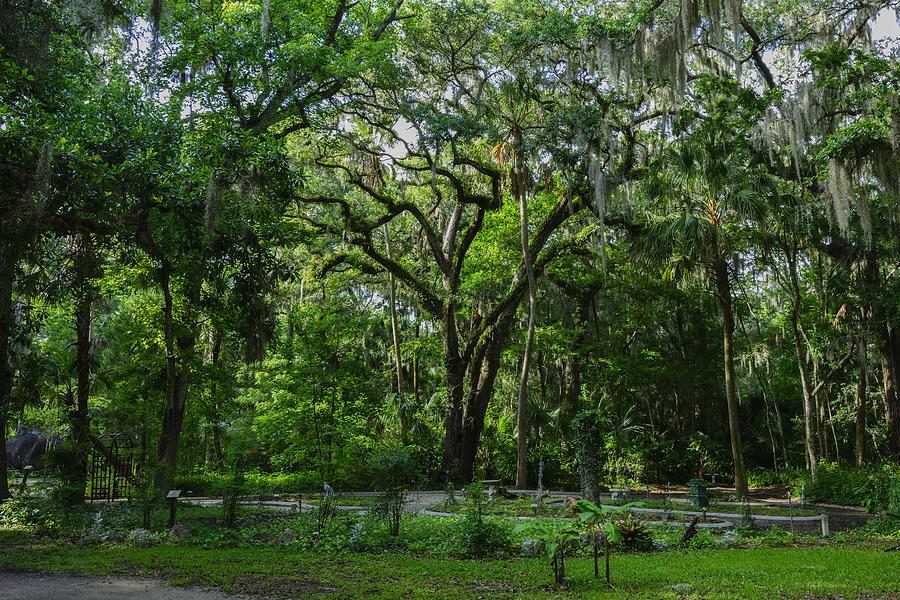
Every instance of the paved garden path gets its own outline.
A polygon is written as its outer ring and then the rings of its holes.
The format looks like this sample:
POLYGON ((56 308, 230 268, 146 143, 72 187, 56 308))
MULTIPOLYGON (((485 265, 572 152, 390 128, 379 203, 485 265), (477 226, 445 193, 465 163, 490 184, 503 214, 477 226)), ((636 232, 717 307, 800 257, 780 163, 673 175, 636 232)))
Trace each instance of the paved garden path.
MULTIPOLYGON (((807 504, 808 509, 829 514, 830 531, 841 531, 864 524, 874 516, 859 508, 820 504, 807 504)), ((443 490, 434 491, 408 491, 404 504, 404 511, 420 514, 447 500, 447 492, 443 490)), ((773 505, 788 508, 788 503, 782 493, 782 487, 773 489, 759 489, 751 491, 751 502, 752 506, 773 505)), ((285 510, 296 510, 296 501, 247 501, 251 504, 257 504, 285 510)), ((197 504, 208 505, 221 505, 221 498, 188 498, 181 499, 197 504)), ((349 496, 376 496, 375 492, 348 492, 343 495, 345 500, 349 496)), ((554 496, 578 496, 578 492, 554 490, 550 493, 554 496)), ((647 496, 647 492, 636 488, 632 499, 639 501, 647 496)), ((657 490, 649 491, 649 498, 662 499, 665 495, 657 490)), ((316 509, 316 505, 303 503, 303 512, 316 509)), ((534 495, 536 490, 509 490, 509 491, 534 495)), ((684 488, 672 488, 672 494, 685 494, 684 488)), ((356 507, 345 505, 336 507, 342 510, 355 510, 356 507)), ((718 487, 718 491, 733 494, 733 489, 718 487)), ((732 503, 736 514, 740 514, 740 503, 732 503)), ((459 499, 465 498, 462 491, 458 490, 455 495, 459 499)), ((794 507, 799 507, 799 500, 794 498, 794 507)))
POLYGON ((182 588, 170 586, 159 580, 96 576, 53 575, 28 572, 0 571, 0 600, 211 600, 247 600, 246 596, 229 595, 219 591, 200 588, 182 588))

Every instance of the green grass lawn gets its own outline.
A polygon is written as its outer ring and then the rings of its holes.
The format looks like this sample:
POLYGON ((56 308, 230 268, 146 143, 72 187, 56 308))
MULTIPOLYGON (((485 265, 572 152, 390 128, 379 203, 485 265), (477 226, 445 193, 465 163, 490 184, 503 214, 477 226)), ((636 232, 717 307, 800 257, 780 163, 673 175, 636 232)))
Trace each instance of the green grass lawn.
MULTIPOLYGON (((531 517, 536 516, 558 518, 573 516, 573 512, 568 506, 568 501, 563 501, 535 503, 531 496, 523 496, 514 500, 498 498, 493 502, 485 502, 482 508, 483 514, 490 515, 512 517, 531 517)), ((452 514, 462 514, 468 505, 463 498, 455 502, 444 502, 435 506, 431 510, 438 512, 444 512, 452 514)))
MULTIPOLYGON (((648 532, 659 551, 626 554, 616 545, 612 558, 613 590, 594 578, 590 544, 573 540, 567 563, 568 584, 555 585, 546 558, 520 558, 525 537, 535 534, 514 528, 521 521, 492 517, 477 527, 471 517, 435 517, 404 515, 399 541, 389 536, 383 516, 340 512, 324 522, 316 509, 301 514, 249 506, 238 507, 235 529, 222 527, 223 508, 179 503, 177 521, 189 530, 183 541, 174 541, 166 528, 167 513, 160 504, 152 513, 149 531, 141 529, 141 505, 87 506, 65 509, 36 497, 0 503, 0 568, 90 574, 116 574, 160 577, 175 584, 215 586, 229 592, 284 598, 693 598, 868 598, 900 599, 900 552, 883 552, 900 541, 897 521, 885 518, 855 532, 842 532, 825 539, 777 530, 753 533, 699 531, 687 549, 678 546, 684 529, 661 526, 648 528, 648 532), (288 544, 274 542, 289 530, 288 544)), ((572 520, 557 525, 569 528, 572 520)))
POLYGON ((177 585, 215 586, 229 592, 283 597, 374 598, 716 598, 794 598, 877 597, 900 598, 900 553, 884 553, 886 543, 848 546, 714 550, 681 550, 636 554, 613 554, 612 563, 613 591, 593 577, 593 565, 589 558, 569 558, 566 567, 571 580, 567 585, 553 585, 545 559, 481 560, 428 558, 406 554, 327 553, 276 547, 231 548, 212 550, 177 544, 140 548, 71 545, 7 530, 0 532, 0 567, 85 574, 143 575, 161 577, 177 585))
MULTIPOLYGON (((332 504, 340 506, 350 506, 370 508, 378 505, 383 500, 378 496, 335 496, 329 499, 332 504)), ((311 496, 313 497, 303 499, 303 503, 314 504, 319 504, 324 499, 320 496, 311 496)))

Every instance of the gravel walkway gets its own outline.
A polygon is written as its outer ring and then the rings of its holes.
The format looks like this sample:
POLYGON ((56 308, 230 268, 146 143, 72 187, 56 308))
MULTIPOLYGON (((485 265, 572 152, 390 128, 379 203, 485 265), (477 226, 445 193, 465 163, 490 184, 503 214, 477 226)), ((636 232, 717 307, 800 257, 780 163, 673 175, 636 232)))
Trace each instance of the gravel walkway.
POLYGON ((0 600, 184 600, 247 600, 247 596, 228 595, 220 591, 198 588, 182 588, 170 586, 160 580, 125 578, 102 576, 92 577, 88 576, 52 575, 29 572, 0 571, 0 600))

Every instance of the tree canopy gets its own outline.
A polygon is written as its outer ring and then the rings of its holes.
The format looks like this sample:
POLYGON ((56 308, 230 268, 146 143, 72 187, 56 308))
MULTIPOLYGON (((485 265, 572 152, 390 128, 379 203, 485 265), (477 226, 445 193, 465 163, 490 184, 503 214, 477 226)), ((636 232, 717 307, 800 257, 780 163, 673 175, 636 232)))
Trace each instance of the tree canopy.
POLYGON ((0 430, 22 423, 62 433, 74 444, 81 474, 101 432, 126 432, 139 442, 144 468, 156 471, 158 486, 200 473, 249 468, 365 487, 365 467, 380 451, 410 447, 424 482, 499 478, 523 486, 543 480, 595 490, 597 482, 687 480, 700 469, 732 477, 739 497, 754 474, 816 468, 820 462, 889 463, 900 457, 900 247, 900 111, 897 0, 846 2, 827 0, 621 0, 616 2, 468 0, 261 0, 200 2, 185 0, 0 1, 0 430))

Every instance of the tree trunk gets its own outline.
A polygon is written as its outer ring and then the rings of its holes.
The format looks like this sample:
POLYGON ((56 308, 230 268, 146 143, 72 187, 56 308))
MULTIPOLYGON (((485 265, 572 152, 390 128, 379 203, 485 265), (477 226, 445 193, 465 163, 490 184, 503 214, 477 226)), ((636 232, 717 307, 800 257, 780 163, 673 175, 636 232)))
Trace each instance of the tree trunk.
POLYGON ((516 488, 523 489, 527 487, 528 471, 527 440, 527 390, 529 371, 532 356, 536 319, 537 303, 535 278, 528 246, 528 222, 526 196, 525 192, 519 192, 520 216, 520 240, 523 258, 523 263, 527 274, 529 299, 529 313, 526 343, 521 372, 518 400, 517 421, 518 436, 517 441, 517 455, 516 488))
POLYGON ((747 495, 748 489, 742 454, 742 446, 733 357, 734 357, 733 336, 735 326, 732 309, 731 289, 727 263, 724 258, 720 258, 717 262, 716 274, 717 298, 723 322, 724 360, 724 368, 729 426, 734 468, 736 495, 740 498, 747 495))
POLYGON ((886 396, 886 411, 887 449, 889 453, 893 456, 894 461, 900 460, 900 390, 897 389, 897 379, 900 374, 900 333, 893 326, 890 330, 890 336, 892 349, 893 367, 892 371, 894 386, 893 384, 894 393, 890 396, 886 396))
POLYGON ((474 357, 470 363, 467 375, 469 380, 465 405, 462 415, 461 432, 461 442, 459 450, 459 477, 464 482, 472 481, 475 471, 475 461, 488 405, 491 398, 496 377, 499 371, 501 356, 508 340, 515 312, 512 311, 501 319, 499 323, 484 335, 483 341, 479 345, 474 357))
POLYGON ((571 343, 568 348, 565 363, 565 393, 560 413, 561 426, 563 433, 567 438, 571 436, 570 423, 576 412, 580 398, 582 386, 581 377, 581 357, 586 337, 586 329, 591 305, 601 286, 601 282, 595 282, 578 298, 573 317, 574 334, 571 343))
MULTIPOLYGON (((165 258, 159 272, 160 282, 164 298, 164 338, 166 354, 166 404, 159 446, 159 457, 164 463, 166 469, 162 483, 162 488, 167 488, 173 483, 176 476, 180 438, 185 412, 187 393, 191 378, 189 358, 193 352, 196 339, 192 328, 189 324, 183 332, 176 335, 174 329, 173 303, 171 289, 171 265, 165 258)), ((192 299, 188 299, 189 305, 192 299)))
POLYGON ((856 400, 855 441, 855 455, 857 468, 861 468, 864 462, 865 454, 866 416, 867 376, 867 342, 864 334, 860 334, 858 344, 859 349, 858 354, 858 378, 856 400))
POLYGON ((221 337, 216 330, 213 333, 213 340, 211 362, 215 376, 210 386, 210 413, 212 429, 214 458, 215 458, 216 467, 219 473, 224 473, 225 469, 224 462, 224 458, 221 441, 221 418, 218 406, 218 380, 217 376, 220 365, 220 360, 222 341, 221 337))
POLYGON ((799 369, 803 399, 805 443, 807 463, 813 479, 816 480, 818 456, 814 426, 815 415, 812 395, 810 391, 809 376, 799 328, 800 293, 795 250, 792 254, 788 254, 787 259, 789 270, 791 310, 791 325, 795 352, 799 369))
POLYGON ((86 291, 79 291, 75 310, 76 332, 76 375, 77 379, 75 399, 74 405, 68 415, 76 458, 76 467, 83 491, 87 480, 88 462, 90 451, 90 422, 88 410, 88 401, 90 393, 91 383, 92 344, 91 339, 92 299, 86 291))
POLYGON ((12 345, 13 341, 14 317, 12 300, 15 263, 12 253, 6 245, 8 241, 3 239, 0 243, 0 502, 11 497, 8 484, 8 469, 6 453, 6 437, 8 420, 11 409, 13 381, 12 345))
MULTIPOLYGON (((438 315, 433 304, 429 309, 430 314, 441 319, 444 341, 444 366, 447 390, 447 402, 445 410, 444 469, 449 476, 456 472, 460 481, 471 481, 474 474, 474 464, 486 412, 500 363, 500 355, 508 340, 512 320, 521 301, 528 289, 524 267, 519 269, 512 280, 510 291, 500 303, 485 316, 474 315, 471 337, 464 352, 460 352, 459 334, 455 320, 456 300, 465 253, 479 230, 485 211, 480 207, 473 222, 469 224, 460 247, 456 246, 456 233, 462 214, 462 209, 454 209, 444 234, 442 251, 436 254, 442 270, 443 288, 443 302, 438 315), (476 324, 480 318, 486 319, 481 325, 476 324)), ((532 256, 537 257, 553 231, 580 208, 571 198, 561 200, 533 236, 530 251, 532 256)), ((548 261, 556 253, 549 253, 548 261)))
POLYGON ((91 446, 90 439, 90 421, 88 407, 91 385, 92 363, 92 354, 93 304, 95 292, 91 277, 92 272, 96 269, 96 260, 89 234, 81 234, 76 241, 76 281, 75 289, 76 359, 75 363, 77 380, 75 404, 69 415, 72 437, 77 459, 77 470, 85 485, 87 480, 89 455, 91 446))
POLYGON ((772 405, 774 410, 776 425, 778 430, 781 449, 783 459, 786 464, 788 455, 782 416, 779 408, 778 399, 774 393, 773 376, 771 365, 771 357, 768 357, 766 362, 767 374, 767 384, 772 400, 772 405))
POLYGON ((833 459, 836 463, 841 461, 839 441, 834 423, 834 417, 830 399, 831 384, 825 387, 823 392, 824 404, 827 414, 828 431, 826 429, 826 437, 830 430, 831 436, 831 441, 834 447, 834 455, 833 459))
POLYGON ((885 412, 885 419, 887 434, 887 449, 890 454, 896 455, 900 454, 900 399, 897 388, 897 367, 896 369, 898 338, 898 334, 883 321, 877 327, 878 339, 878 347, 881 359, 885 412))
MULTIPOLYGON (((401 433, 401 443, 405 446, 408 442, 408 426, 401 396, 403 392, 403 383, 402 361, 400 349, 400 340, 396 309, 396 283, 393 274, 389 272, 389 295, 391 326, 398 399, 398 405, 401 433)), ((388 223, 384 223, 384 230, 387 255, 389 260, 393 260, 389 234, 389 228, 388 223)))
POLYGON ((6 450, 7 417, 5 409, 0 409, 0 502, 11 497, 8 480, 8 468, 6 450))
MULTIPOLYGON (((419 359, 418 352, 416 352, 413 358, 412 369, 412 377, 413 381, 412 383, 415 406, 419 407, 420 403, 419 374, 419 359)), ((420 328, 418 311, 417 309, 415 315, 416 321, 414 331, 414 339, 418 341, 420 328)))
POLYGON ((450 354, 448 346, 448 334, 445 333, 445 351, 444 366, 446 381, 447 402, 445 411, 444 430, 444 471, 449 481, 461 477, 461 450, 463 442, 463 410, 462 406, 464 389, 465 365, 458 356, 450 354))

